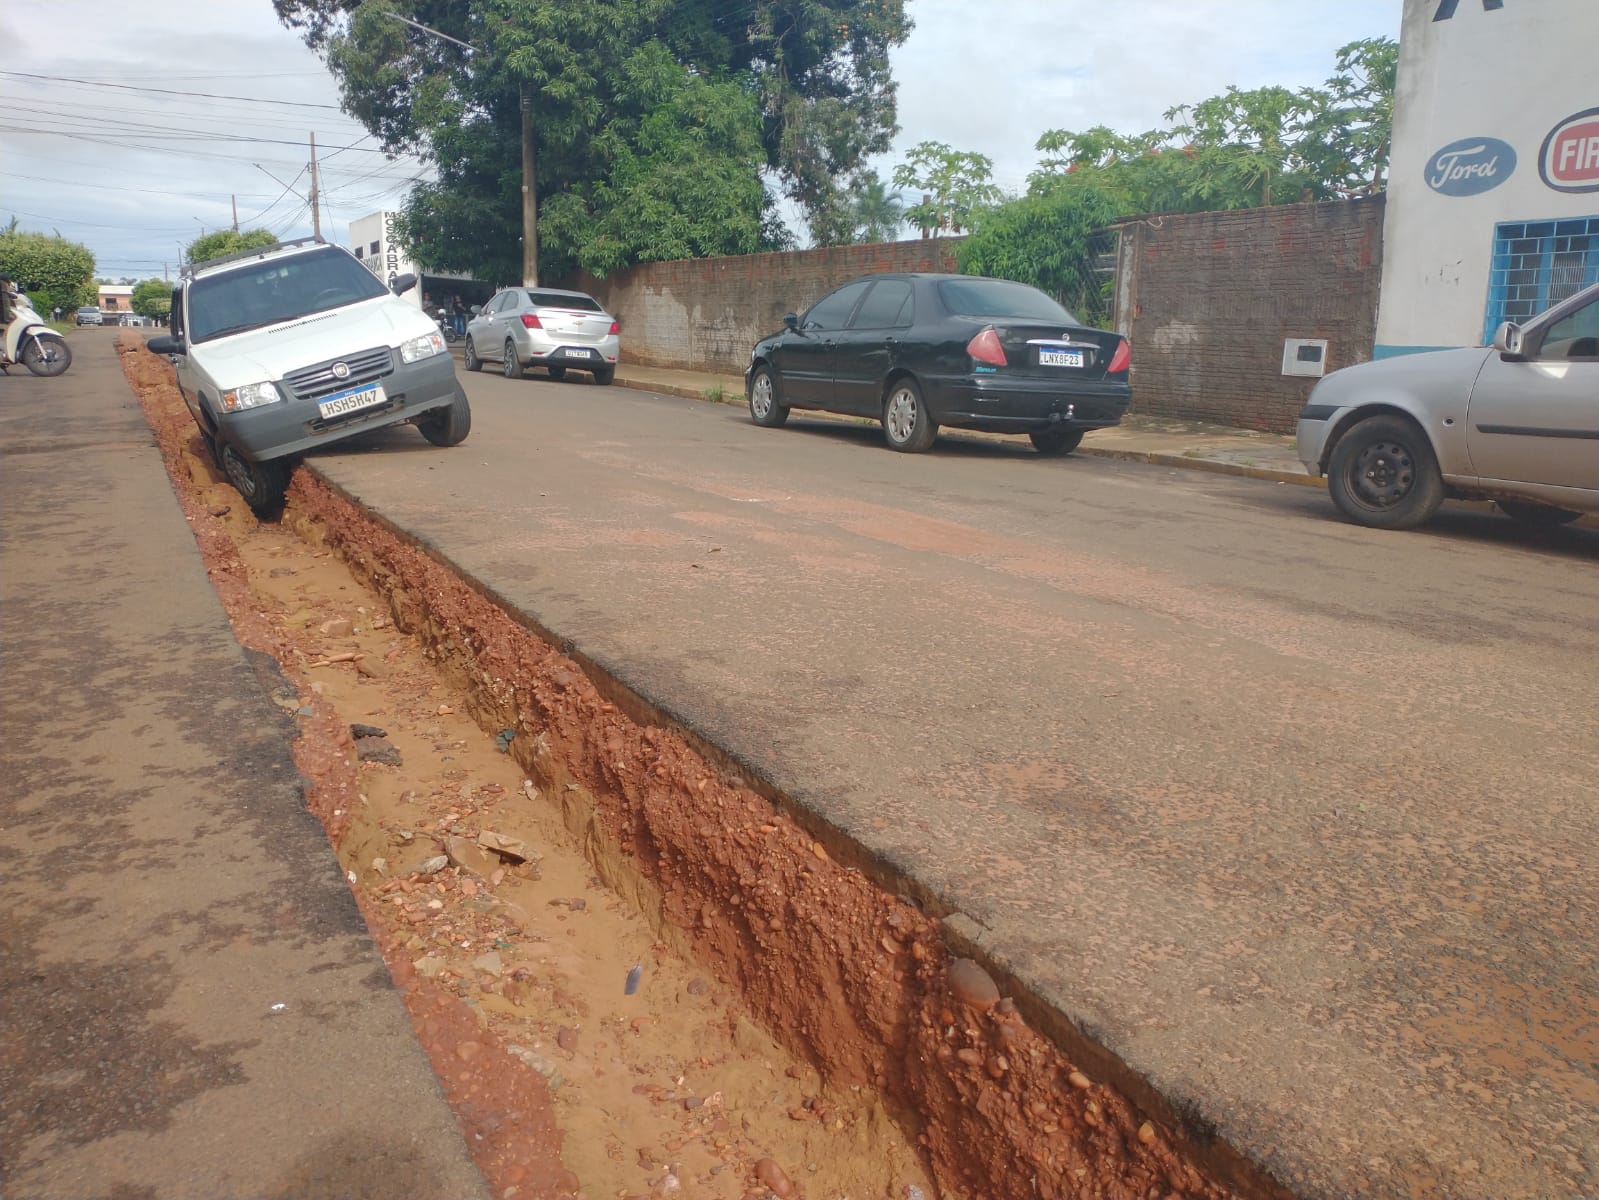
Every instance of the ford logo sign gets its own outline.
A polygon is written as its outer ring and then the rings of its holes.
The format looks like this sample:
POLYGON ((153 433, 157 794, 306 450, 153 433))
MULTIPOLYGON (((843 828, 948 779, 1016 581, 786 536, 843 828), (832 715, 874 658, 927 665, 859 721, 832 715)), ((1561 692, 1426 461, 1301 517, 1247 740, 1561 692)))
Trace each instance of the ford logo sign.
POLYGON ((1483 137, 1461 139, 1444 147, 1432 156, 1426 165, 1425 175, 1428 186, 1440 194, 1455 197, 1471 196, 1487 192, 1506 180, 1515 171, 1517 156, 1513 146, 1497 138, 1483 137))
POLYGON ((333 364, 331 370, 335 378, 342 380, 347 378, 350 373, 350 369, 346 363, 340 361, 333 364))
POLYGON ((1539 164, 1540 174, 1545 184, 1555 190, 1568 193, 1599 192, 1599 107, 1574 114, 1560 122, 1546 137, 1541 147, 1539 164))

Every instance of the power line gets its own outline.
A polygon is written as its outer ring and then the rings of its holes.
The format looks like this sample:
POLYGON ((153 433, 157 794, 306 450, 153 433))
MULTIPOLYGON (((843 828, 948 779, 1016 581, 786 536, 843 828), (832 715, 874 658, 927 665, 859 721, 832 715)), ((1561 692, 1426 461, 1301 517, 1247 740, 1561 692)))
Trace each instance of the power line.
POLYGON ((298 107, 342 111, 339 106, 310 102, 302 102, 168 89, 126 84, 99 82, 85 78, 0 70, 0 75, 51 82, 79 84, 79 85, 185 97, 298 107))
MULTIPOLYGON (((248 198, 259 198, 267 193, 214 193, 182 192, 134 187, 118 184, 116 191, 121 192, 130 192, 192 198, 219 197, 225 195, 239 195, 248 198)), ((6 171, 0 171, 0 175, 36 182, 53 183, 76 187, 96 186, 93 181, 79 180, 70 180, 33 176, 6 171)))

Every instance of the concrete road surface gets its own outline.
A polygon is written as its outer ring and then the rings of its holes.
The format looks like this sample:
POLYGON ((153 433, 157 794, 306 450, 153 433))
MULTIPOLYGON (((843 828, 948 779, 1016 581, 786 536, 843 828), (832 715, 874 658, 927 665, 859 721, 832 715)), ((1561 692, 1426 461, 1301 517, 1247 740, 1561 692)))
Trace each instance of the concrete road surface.
POLYGON ((796 420, 785 430, 756 429, 739 409, 591 386, 467 376, 477 425, 469 443, 444 452, 404 428, 314 465, 338 485, 442 554, 966 914, 992 954, 1159 1089, 1304 1197, 1581 1198, 1599 1193, 1595 959, 1599 864, 1595 533, 1574 528, 1532 535, 1485 509, 1451 508, 1425 531, 1391 535, 1341 524, 1318 491, 1139 465, 1037 457, 1025 443, 945 442, 923 457, 888 452, 876 427, 796 420))
POLYGON ((0 859, 0 1195, 14 1200, 244 1200, 375 1200, 402 1195, 470 1200, 488 1195, 322 829, 306 808, 293 758, 294 721, 274 704, 268 689, 294 695, 269 658, 245 653, 234 637, 140 411, 115 359, 113 330, 72 334, 74 361, 66 376, 41 380, 15 370, 0 385, 0 859))

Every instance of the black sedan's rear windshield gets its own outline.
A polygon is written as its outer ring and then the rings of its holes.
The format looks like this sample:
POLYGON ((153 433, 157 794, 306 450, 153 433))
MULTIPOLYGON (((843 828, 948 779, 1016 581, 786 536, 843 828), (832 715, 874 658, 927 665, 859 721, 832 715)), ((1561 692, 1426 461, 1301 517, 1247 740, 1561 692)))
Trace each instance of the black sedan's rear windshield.
POLYGON ((528 296, 530 303, 536 307, 547 308, 557 308, 580 311, 593 312, 602 312, 600 305, 593 299, 586 295, 540 291, 529 291, 528 296))
POLYGON ((975 278, 942 281, 939 285, 940 298, 953 315, 999 319, 1021 319, 1075 325, 1077 320, 1068 310, 1043 293, 1027 285, 1008 281, 975 278))
POLYGON ((189 289, 187 333, 193 344, 386 295, 386 288, 352 256, 332 247, 259 262, 196 279, 189 289))

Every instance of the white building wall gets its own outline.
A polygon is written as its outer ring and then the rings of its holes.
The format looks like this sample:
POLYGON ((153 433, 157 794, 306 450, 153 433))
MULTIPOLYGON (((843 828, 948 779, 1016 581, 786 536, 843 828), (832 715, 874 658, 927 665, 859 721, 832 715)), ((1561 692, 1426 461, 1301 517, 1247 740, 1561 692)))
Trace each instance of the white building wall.
MULTIPOLYGON (((350 248, 373 273, 387 285, 400 275, 414 272, 420 279, 421 272, 394 235, 394 224, 397 214, 385 211, 351 221, 349 228, 350 248)), ((422 289, 419 285, 406 293, 400 298, 420 308, 422 304, 422 289)))
MULTIPOLYGON (((1572 268, 1571 241, 1561 241, 1568 254, 1556 262, 1557 292, 1572 282, 1574 270, 1599 275, 1599 0, 1405 0, 1384 239, 1384 267, 1377 332, 1376 356, 1451 346, 1480 344, 1490 313, 1491 288, 1502 303, 1511 269, 1536 269, 1529 258, 1511 261, 1505 246, 1494 278, 1496 230, 1501 224, 1563 222, 1564 236, 1592 227, 1589 256, 1572 268)), ((1536 240, 1546 269, 1555 243, 1536 240)))

